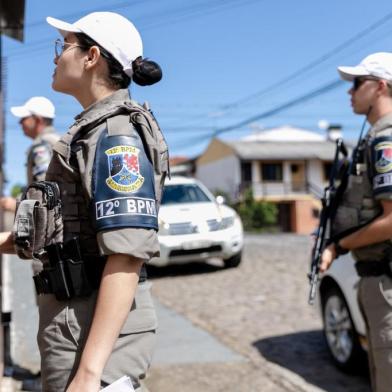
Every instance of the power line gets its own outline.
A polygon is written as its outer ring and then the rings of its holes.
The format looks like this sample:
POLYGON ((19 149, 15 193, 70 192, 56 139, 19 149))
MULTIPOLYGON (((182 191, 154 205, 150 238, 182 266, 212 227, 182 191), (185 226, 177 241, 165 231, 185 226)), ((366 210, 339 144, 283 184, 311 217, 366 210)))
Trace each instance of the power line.
MULTIPOLYGON (((193 127, 173 126, 169 126, 163 125, 162 127, 164 130, 165 134, 168 133, 175 132, 179 133, 179 132, 183 133, 184 137, 185 136, 188 134, 185 132, 194 130, 199 132, 200 131, 205 131, 212 132, 210 131, 214 128, 212 126, 196 127, 198 126, 193 127)), ((164 122, 160 121, 160 124, 164 124, 164 122)))
MULTIPOLYGON (((57 18, 62 19, 69 20, 84 16, 92 12, 105 11, 113 11, 133 6, 139 3, 144 3, 152 0, 134 0, 130 5, 130 1, 125 1, 117 3, 109 7, 108 6, 96 7, 74 13, 56 16, 57 18)), ((25 47, 20 49, 16 49, 7 54, 11 56, 22 54, 29 51, 37 48, 39 50, 45 49, 48 45, 48 41, 46 40, 37 40, 30 43, 28 48, 25 47)), ((46 20, 43 20, 25 24, 28 27, 36 27, 42 25, 46 26, 47 24, 46 20)))
POLYGON ((289 108, 309 100, 332 90, 338 87, 343 84, 343 80, 337 79, 324 85, 301 96, 269 110, 251 117, 232 125, 216 130, 213 135, 214 136, 231 131, 237 129, 241 128, 246 125, 258 120, 269 117, 289 108))
POLYGON ((316 67, 334 55, 340 52, 344 49, 376 29, 380 28, 384 24, 392 18, 392 12, 391 12, 355 35, 313 61, 298 70, 297 70, 286 77, 259 91, 241 99, 221 107, 224 110, 235 108, 255 98, 258 98, 292 80, 301 76, 308 71, 316 67))
MULTIPOLYGON (((246 1, 242 0, 227 0, 223 3, 222 0, 213 1, 210 0, 201 2, 188 6, 182 7, 178 9, 173 7, 169 9, 153 13, 147 14, 138 18, 133 18, 133 23, 143 25, 143 30, 147 30, 166 25, 170 25, 202 15, 203 16, 231 8, 245 5, 259 1, 266 1, 264 0, 250 0, 246 1), (147 23, 143 24, 145 20, 147 23)), ((33 55, 39 54, 43 50, 45 50, 49 47, 48 40, 38 40, 29 44, 29 47, 18 48, 8 53, 8 57, 12 60, 24 56, 31 51, 34 51, 33 55)), ((110 7, 111 10, 115 10, 119 7, 110 7)), ((63 19, 67 19, 67 17, 62 17, 63 19)))
POLYGON ((316 97, 324 94, 342 85, 344 81, 337 79, 324 85, 301 96, 287 102, 276 107, 237 123, 215 130, 211 135, 195 135, 176 146, 178 148, 186 147, 191 145, 194 146, 206 141, 223 133, 226 133, 234 130, 238 130, 246 125, 264 118, 270 117, 280 112, 316 97))
MULTIPOLYGON (((145 29, 151 29, 167 25, 168 24, 172 25, 176 23, 191 19, 195 16, 201 15, 203 17, 208 15, 246 5, 260 1, 266 1, 264 0, 244 0, 238 1, 234 0, 226 0, 225 2, 217 1, 215 4, 208 0, 205 4, 200 4, 201 8, 192 10, 195 12, 190 13, 184 12, 183 15, 179 15, 177 19, 171 20, 170 19, 157 23, 149 25, 145 25, 145 29)), ((172 16, 169 12, 168 17, 172 16)))
MULTIPOLYGON (((217 106, 223 111, 222 114, 229 115, 230 110, 240 106, 244 103, 258 96, 261 96, 289 82, 303 77, 305 73, 316 67, 344 49, 380 27, 392 18, 392 12, 391 12, 355 35, 333 49, 312 62, 306 65, 290 75, 256 93, 229 104, 217 106)), ((202 118, 198 121, 188 124, 188 128, 196 127, 201 122, 206 120, 202 118)), ((207 113, 203 115, 200 115, 200 117, 206 117, 207 113)), ((183 128, 186 129, 187 125, 183 128)))
MULTIPOLYGON (((124 1, 114 4, 109 7, 107 5, 99 7, 95 7, 91 8, 81 11, 63 15, 58 16, 57 18, 70 20, 76 18, 86 15, 92 12, 106 11, 115 10, 126 8, 148 1, 149 0, 133 0, 133 2, 128 1, 124 1)), ((38 21, 25 24, 25 27, 36 27, 42 25, 46 25, 46 20, 42 21, 42 20, 38 21)))

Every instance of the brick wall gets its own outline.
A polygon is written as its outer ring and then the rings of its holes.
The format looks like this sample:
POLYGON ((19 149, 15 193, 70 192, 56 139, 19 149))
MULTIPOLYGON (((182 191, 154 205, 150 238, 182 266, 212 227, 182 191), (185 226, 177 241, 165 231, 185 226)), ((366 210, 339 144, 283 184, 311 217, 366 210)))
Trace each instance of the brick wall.
POLYGON ((318 224, 318 218, 315 214, 314 210, 317 210, 317 206, 313 200, 296 200, 292 202, 291 211, 291 232, 299 234, 309 234, 315 230, 318 224))

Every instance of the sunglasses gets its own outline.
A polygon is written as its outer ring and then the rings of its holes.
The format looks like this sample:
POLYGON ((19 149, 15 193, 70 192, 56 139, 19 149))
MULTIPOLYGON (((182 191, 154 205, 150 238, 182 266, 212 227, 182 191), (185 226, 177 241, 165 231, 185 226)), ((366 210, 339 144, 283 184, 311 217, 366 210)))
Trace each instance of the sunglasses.
POLYGON ((353 91, 357 91, 360 87, 365 81, 377 81, 380 79, 369 77, 358 77, 353 79, 353 85, 352 87, 353 91))

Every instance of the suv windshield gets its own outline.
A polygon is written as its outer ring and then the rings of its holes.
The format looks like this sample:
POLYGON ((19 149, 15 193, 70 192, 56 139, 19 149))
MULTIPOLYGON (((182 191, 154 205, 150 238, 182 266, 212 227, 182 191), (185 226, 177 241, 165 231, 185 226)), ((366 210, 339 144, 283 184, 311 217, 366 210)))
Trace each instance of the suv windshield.
POLYGON ((163 195, 161 203, 163 205, 184 203, 205 202, 209 202, 211 201, 207 195, 202 191, 198 185, 194 184, 179 184, 175 185, 166 185, 164 188, 163 195))

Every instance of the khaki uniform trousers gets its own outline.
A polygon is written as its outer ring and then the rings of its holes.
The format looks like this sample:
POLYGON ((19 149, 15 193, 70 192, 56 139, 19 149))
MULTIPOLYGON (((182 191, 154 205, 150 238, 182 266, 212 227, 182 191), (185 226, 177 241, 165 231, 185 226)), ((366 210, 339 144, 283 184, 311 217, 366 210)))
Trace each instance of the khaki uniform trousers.
MULTIPOLYGON (((57 301, 53 295, 39 295, 39 329, 37 339, 41 357, 42 392, 63 392, 75 374, 91 323, 95 307, 97 292, 87 298, 78 298, 67 301, 57 301)), ((126 375, 131 378, 135 391, 142 392, 140 380, 144 378, 152 360, 153 348, 155 344, 157 322, 150 292, 151 283, 145 282, 138 285, 134 303, 104 370, 100 385, 105 386, 126 375)))
POLYGON ((372 389, 373 392, 392 392, 392 279, 386 275, 376 277, 365 277, 360 280, 358 292, 359 303, 365 320, 369 345, 369 354, 368 352, 372 389))

